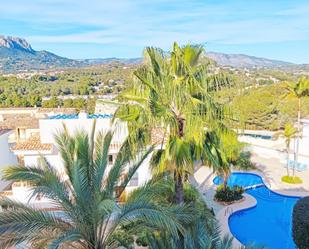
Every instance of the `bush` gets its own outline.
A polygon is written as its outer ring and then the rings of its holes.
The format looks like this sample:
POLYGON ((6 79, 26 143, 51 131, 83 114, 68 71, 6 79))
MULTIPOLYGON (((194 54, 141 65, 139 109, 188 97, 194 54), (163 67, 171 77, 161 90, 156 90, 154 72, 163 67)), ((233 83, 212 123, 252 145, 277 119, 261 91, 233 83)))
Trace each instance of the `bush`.
POLYGON ((188 183, 185 183, 184 186, 184 202, 187 203, 191 204, 197 202, 199 200, 200 196, 199 192, 198 191, 195 187, 188 183))
POLYGON ((235 168, 243 170, 252 170, 256 169, 256 168, 255 164, 251 162, 251 152, 249 151, 242 151, 239 156, 240 157, 236 160, 235 167, 235 168))
POLYGON ((301 184, 302 182, 301 178, 296 176, 292 177, 294 176, 283 176, 281 179, 281 181, 286 183, 293 184, 301 184))
POLYGON ((139 233, 135 236, 137 236, 136 243, 138 246, 147 247, 148 245, 147 234, 149 234, 145 231, 143 231, 139 233))
POLYGON ((128 233, 123 230, 118 230, 120 231, 115 232, 115 239, 118 241, 119 245, 128 249, 133 249, 134 241, 134 239, 132 235, 128 233))
POLYGON ((295 243, 299 249, 308 249, 309 247, 309 197, 303 197, 305 198, 299 200, 294 207, 293 212, 293 224, 292 229, 293 239, 295 243))
POLYGON ((242 199, 243 196, 241 195, 244 193, 244 189, 243 188, 238 186, 234 186, 233 188, 227 186, 225 189, 223 185, 221 185, 217 188, 215 196, 215 200, 225 202, 231 202, 236 201, 242 199))

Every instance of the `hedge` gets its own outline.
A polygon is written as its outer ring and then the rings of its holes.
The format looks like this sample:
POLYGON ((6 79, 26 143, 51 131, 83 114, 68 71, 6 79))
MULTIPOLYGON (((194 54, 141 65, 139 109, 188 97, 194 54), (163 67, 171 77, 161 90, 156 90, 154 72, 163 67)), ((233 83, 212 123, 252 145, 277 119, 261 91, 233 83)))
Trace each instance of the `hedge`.
POLYGON ((294 207, 293 212, 293 225, 292 229, 293 239, 295 243, 299 249, 308 249, 309 247, 309 196, 303 198, 298 201, 294 207))

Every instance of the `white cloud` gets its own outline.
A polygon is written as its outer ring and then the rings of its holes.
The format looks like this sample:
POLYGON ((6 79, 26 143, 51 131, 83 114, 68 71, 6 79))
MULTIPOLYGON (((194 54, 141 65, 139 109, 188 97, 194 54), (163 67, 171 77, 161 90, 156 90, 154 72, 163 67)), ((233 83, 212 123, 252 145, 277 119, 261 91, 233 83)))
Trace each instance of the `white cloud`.
MULTIPOLYGON (((248 4, 236 5, 241 1, 227 1, 223 4, 204 1, 158 1, 148 2, 140 0, 136 1, 123 0, 109 1, 96 0, 92 1, 74 0, 34 0, 25 2, 24 0, 10 0, 0 4, 0 18, 17 20, 31 24, 37 30, 37 34, 30 34, 26 37, 31 41, 38 43, 87 43, 108 44, 113 43, 143 46, 150 44, 163 47, 175 40, 182 42, 190 41, 195 43, 214 42, 221 44, 241 44, 309 40, 308 28, 309 24, 309 18, 305 9, 309 10, 309 4, 301 6, 295 3, 294 8, 286 9, 277 4, 274 12, 270 11, 266 5, 256 9, 248 4), (57 33, 57 29, 66 30, 66 26, 77 26, 75 31, 69 34, 57 33), (52 35, 40 34, 39 31, 47 28, 53 30, 52 35), (95 30, 87 31, 87 26, 91 27, 93 25, 95 30)), ((266 4, 262 1, 261 5, 266 4)))

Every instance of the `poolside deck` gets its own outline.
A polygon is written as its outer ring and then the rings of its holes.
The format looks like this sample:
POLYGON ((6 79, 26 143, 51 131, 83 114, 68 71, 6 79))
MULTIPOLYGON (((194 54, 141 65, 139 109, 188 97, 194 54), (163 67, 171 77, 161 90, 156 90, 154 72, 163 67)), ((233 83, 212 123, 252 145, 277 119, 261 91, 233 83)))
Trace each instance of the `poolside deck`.
MULTIPOLYGON (((267 181, 268 187, 275 191, 288 195, 303 196, 309 195, 309 169, 301 172, 295 170, 295 175, 299 176, 303 180, 303 184, 291 184, 285 183, 281 181, 281 177, 287 174, 286 171, 285 164, 281 162, 278 158, 273 157, 269 157, 253 154, 251 159, 257 166, 258 171, 257 173, 264 177, 265 180, 267 181)), ((290 174, 292 174, 292 170, 290 170, 290 174)))

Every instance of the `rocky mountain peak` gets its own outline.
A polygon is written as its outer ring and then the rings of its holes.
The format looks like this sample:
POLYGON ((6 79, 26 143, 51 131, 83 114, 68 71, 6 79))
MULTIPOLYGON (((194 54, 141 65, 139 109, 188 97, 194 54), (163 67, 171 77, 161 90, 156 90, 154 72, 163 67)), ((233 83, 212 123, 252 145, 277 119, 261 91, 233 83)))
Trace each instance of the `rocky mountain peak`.
POLYGON ((0 35, 0 47, 5 47, 11 49, 16 49, 26 51, 31 53, 35 52, 32 48, 31 46, 25 39, 17 37, 10 36, 6 36, 0 35))

